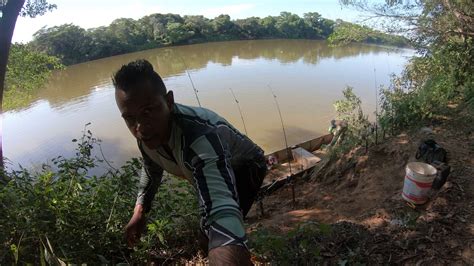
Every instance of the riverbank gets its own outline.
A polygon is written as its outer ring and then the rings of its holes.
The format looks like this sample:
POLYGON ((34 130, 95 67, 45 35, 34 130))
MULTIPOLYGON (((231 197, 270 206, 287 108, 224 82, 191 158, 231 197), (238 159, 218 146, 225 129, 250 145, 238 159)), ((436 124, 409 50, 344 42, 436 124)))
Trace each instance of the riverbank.
POLYGON ((332 264, 342 263, 387 264, 445 264, 472 265, 474 261, 474 225, 473 214, 474 184, 472 180, 474 173, 474 120, 471 110, 451 105, 451 110, 447 115, 435 117, 431 122, 403 132, 369 148, 366 153, 364 147, 357 147, 336 160, 330 161, 318 172, 310 176, 308 180, 301 180, 295 184, 297 206, 293 208, 290 187, 286 188, 264 199, 265 215, 260 219, 254 209, 249 216, 249 231, 256 243, 266 238, 257 232, 266 231, 285 240, 283 248, 274 247, 266 251, 265 246, 260 246, 254 251, 256 261, 274 260, 276 255, 280 260, 298 261, 302 263, 321 262, 332 264), (429 202, 414 208, 409 206, 401 197, 406 163, 415 160, 415 154, 420 141, 427 138, 432 138, 448 151, 448 162, 452 168, 448 181, 440 190, 433 193, 429 202), (307 224, 317 225, 316 230, 308 230, 307 224), (295 246, 300 248, 299 254, 294 254, 295 246), (419 130, 423 125, 431 130, 419 130))
POLYGON ((65 65, 71 65, 107 57, 161 47, 217 41, 246 40, 273 39, 279 38, 286 39, 302 39, 325 40, 332 45, 345 45, 351 43, 367 43, 407 47, 410 43, 405 37, 389 34, 364 26, 340 20, 334 20, 323 18, 318 12, 308 12, 301 17, 296 14, 284 11, 278 16, 268 16, 264 18, 254 17, 231 20, 230 16, 222 14, 212 19, 208 19, 203 16, 181 16, 177 14, 151 14, 136 20, 129 18, 117 18, 110 25, 97 28, 85 29, 73 24, 67 24, 41 29, 34 34, 34 38, 29 44, 37 50, 60 58, 65 65))

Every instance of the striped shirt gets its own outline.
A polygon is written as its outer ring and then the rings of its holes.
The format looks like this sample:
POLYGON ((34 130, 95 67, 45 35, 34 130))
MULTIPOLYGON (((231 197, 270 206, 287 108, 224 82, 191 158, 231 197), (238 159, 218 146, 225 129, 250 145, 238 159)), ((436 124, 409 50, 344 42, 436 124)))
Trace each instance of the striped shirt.
MULTIPOLYGON (((156 149, 150 149, 139 141, 138 145, 144 159, 144 170, 140 178, 140 184, 137 204, 143 205, 145 212, 149 211, 155 194, 161 182, 163 170, 175 175, 186 178, 197 188, 201 212, 203 229, 208 235, 216 234, 208 230, 217 228, 242 240, 245 236, 236 185, 234 170, 257 157, 263 156, 263 150, 254 143, 246 136, 242 134, 223 118, 208 109, 175 104, 171 116, 171 134, 167 147, 163 145, 156 149)), ((216 244, 210 243, 210 249, 214 245, 233 244, 231 240, 216 244)))

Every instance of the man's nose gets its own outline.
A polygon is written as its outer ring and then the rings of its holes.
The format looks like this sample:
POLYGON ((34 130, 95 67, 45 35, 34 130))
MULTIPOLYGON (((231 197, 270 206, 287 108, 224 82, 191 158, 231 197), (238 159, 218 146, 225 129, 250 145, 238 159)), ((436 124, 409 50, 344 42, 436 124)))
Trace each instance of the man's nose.
POLYGON ((150 127, 150 124, 144 121, 137 121, 136 128, 137 133, 138 133, 143 136, 144 135, 146 136, 149 131, 150 127))

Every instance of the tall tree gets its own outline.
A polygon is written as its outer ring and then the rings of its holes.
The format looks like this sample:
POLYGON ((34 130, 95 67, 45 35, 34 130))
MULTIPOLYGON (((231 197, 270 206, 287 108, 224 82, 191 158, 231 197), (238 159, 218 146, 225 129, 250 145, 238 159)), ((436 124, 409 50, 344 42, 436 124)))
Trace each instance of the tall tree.
POLYGON ((46 28, 41 29, 34 34, 34 39, 30 44, 37 50, 57 57, 61 59, 63 63, 68 65, 78 63, 89 59, 88 52, 93 49, 89 46, 91 42, 90 37, 86 35, 86 31, 81 27, 71 24, 63 24, 63 25, 46 28))
POLYGON ((439 41, 443 42, 452 37, 462 38, 464 40, 474 37, 474 10, 472 7, 472 0, 385 0, 384 3, 371 3, 365 0, 340 0, 341 4, 351 6, 369 13, 369 18, 374 19, 382 23, 382 27, 390 32, 401 33, 409 37, 422 48, 426 48, 430 45, 439 41))
POLYGON ((34 17, 45 14, 46 12, 56 8, 56 5, 47 3, 46 0, 21 0, 0 0, 0 10, 1 14, 0 21, 0 166, 3 170, 3 160, 2 129, 3 111, 2 107, 6 72, 9 52, 10 50, 13 33, 17 19, 19 15, 23 16, 34 17))
POLYGON ((213 19, 211 22, 212 27, 215 33, 221 35, 233 36, 237 36, 239 35, 239 31, 237 27, 231 20, 230 16, 221 14, 213 19))
POLYGON ((256 17, 251 17, 249 18, 236 20, 235 23, 240 28, 242 36, 248 39, 255 39, 260 38, 263 34, 263 28, 260 24, 260 18, 256 17))
POLYGON ((212 33, 212 28, 210 22, 210 20, 201 15, 193 15, 191 16, 184 16, 184 22, 187 27, 194 32, 196 37, 200 38, 204 38, 212 33))
POLYGON ((185 42, 187 40, 195 34, 193 31, 191 31, 183 24, 175 22, 172 22, 167 24, 167 41, 172 44, 176 44, 185 42))
POLYGON ((281 12, 279 17, 277 18, 276 27, 280 32, 282 35, 282 37, 289 38, 303 38, 304 33, 306 25, 305 26, 304 20, 297 15, 289 12, 281 12))

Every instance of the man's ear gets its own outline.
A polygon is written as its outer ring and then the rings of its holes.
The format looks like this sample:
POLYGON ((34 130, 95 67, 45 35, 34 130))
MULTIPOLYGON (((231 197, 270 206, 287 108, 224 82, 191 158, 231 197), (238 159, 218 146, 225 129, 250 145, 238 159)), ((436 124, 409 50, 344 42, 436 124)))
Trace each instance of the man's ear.
POLYGON ((174 98, 173 91, 169 90, 165 97, 167 105, 170 111, 173 111, 174 103, 174 98))

